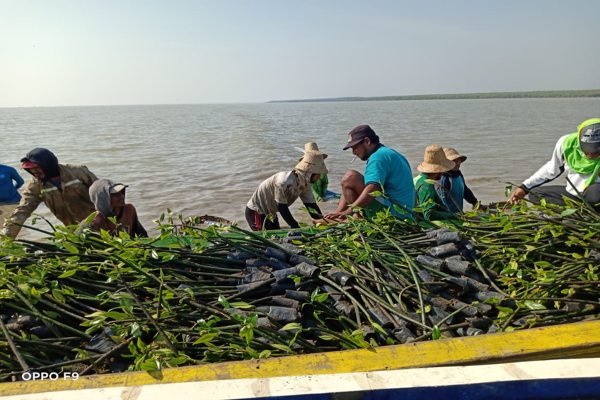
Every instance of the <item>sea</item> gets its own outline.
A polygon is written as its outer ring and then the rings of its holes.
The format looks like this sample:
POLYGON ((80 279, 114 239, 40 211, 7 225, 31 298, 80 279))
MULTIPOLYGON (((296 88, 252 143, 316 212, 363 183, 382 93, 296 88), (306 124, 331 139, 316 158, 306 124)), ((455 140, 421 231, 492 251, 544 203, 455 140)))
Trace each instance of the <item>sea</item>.
MULTIPOLYGON (((468 185, 483 203, 506 200, 506 186, 519 183, 549 160, 558 137, 576 130, 577 125, 586 119, 600 116, 600 98, 524 98, 518 99, 430 100, 173 105, 88 106, 76 107, 0 108, 0 163, 19 168, 19 160, 35 147, 46 147, 55 153, 61 163, 84 164, 100 178, 108 178, 128 185, 127 200, 136 206, 142 223, 151 233, 155 233, 156 220, 168 210, 183 217, 208 215, 221 217, 245 226, 244 211, 246 203, 261 181, 278 172, 292 169, 302 154, 300 150, 307 141, 317 142, 321 150, 329 155, 326 161, 329 172, 329 189, 338 192, 341 178, 347 169, 364 170, 365 163, 353 157, 350 151, 342 151, 349 131, 356 125, 369 124, 380 137, 381 142, 405 155, 417 175, 416 167, 422 160, 425 147, 433 143, 453 147, 468 158, 461 168, 468 185)), ((36 211, 53 223, 58 223, 43 205, 36 211)), ((291 209, 295 215, 303 213, 298 203, 291 209)), ((36 236, 33 232, 22 232, 21 237, 36 236)), ((20 174, 27 180, 32 178, 21 169, 20 174)), ((328 204, 325 209, 334 209, 336 204, 328 204)))

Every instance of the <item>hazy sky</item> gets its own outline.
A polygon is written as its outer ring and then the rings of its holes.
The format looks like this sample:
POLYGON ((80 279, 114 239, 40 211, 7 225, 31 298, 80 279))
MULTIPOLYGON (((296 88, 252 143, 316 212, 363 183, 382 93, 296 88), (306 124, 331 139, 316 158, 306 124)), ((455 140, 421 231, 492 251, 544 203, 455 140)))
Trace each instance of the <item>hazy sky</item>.
POLYGON ((586 89, 600 88, 600 0, 488 0, 474 1, 458 0, 422 1, 281 0, 145 1, 111 0, 0 0, 0 107, 26 106, 261 102, 277 99, 539 90, 586 89))

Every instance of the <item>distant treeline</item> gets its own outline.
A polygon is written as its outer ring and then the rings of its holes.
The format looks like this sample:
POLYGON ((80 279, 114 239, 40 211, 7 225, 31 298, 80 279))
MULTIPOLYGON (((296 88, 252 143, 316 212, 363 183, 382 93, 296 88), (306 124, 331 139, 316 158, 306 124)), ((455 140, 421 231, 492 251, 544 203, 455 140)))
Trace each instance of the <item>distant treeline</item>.
POLYGON ((600 89, 593 89, 591 90, 572 90, 550 91, 503 92, 475 93, 445 94, 412 95, 398 96, 357 97, 322 98, 316 99, 278 100, 270 101, 268 103, 297 102, 333 102, 356 101, 381 101, 404 100, 439 100, 462 99, 489 99, 512 98, 564 98, 587 97, 600 97, 600 89))

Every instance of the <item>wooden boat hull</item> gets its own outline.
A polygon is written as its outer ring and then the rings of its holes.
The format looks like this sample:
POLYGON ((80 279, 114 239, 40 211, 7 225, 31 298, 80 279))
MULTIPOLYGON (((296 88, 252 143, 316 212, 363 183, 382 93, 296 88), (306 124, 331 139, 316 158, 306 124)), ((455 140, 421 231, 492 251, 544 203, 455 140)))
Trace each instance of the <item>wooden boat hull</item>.
MULTIPOLYGON (((310 396, 293 398, 320 399, 338 393, 355 393, 356 397, 369 393, 370 398, 410 398, 436 398, 438 391, 451 391, 487 394, 486 399, 499 398, 527 398, 552 399, 561 397, 542 397, 542 388, 553 388, 548 395, 577 393, 571 397, 587 398, 600 397, 600 357, 600 335, 600 321, 589 321, 520 331, 382 347, 375 349, 352 350, 255 360, 220 363, 163 370, 158 378, 143 372, 136 372, 91 376, 24 381, 0 384, 0 395, 10 400, 73 399, 143 399, 175 397, 179 400, 202 398, 220 399, 259 398, 281 398, 285 396, 310 396), (514 397, 532 391, 537 391, 534 397, 514 397), (503 395, 499 397, 489 394, 492 389, 503 395), (321 386, 313 388, 310 383, 319 381, 321 386), (512 387, 515 395, 507 394, 512 387), (565 391, 559 392, 561 386, 565 391)), ((451 396, 447 398, 478 398, 479 394, 468 397, 451 396)))

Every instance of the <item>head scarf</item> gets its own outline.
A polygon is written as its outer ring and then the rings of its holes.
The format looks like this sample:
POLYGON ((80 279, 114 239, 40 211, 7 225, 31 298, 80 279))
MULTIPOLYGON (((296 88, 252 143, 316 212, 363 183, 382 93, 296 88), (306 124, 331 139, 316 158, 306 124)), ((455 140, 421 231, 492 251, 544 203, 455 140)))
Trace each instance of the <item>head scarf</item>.
POLYGON ((114 184, 111 180, 105 179, 97 179, 89 188, 89 192, 90 198, 95 207, 95 209, 101 213, 104 217, 108 217, 115 216, 114 211, 112 208, 111 201, 110 189, 114 184))

